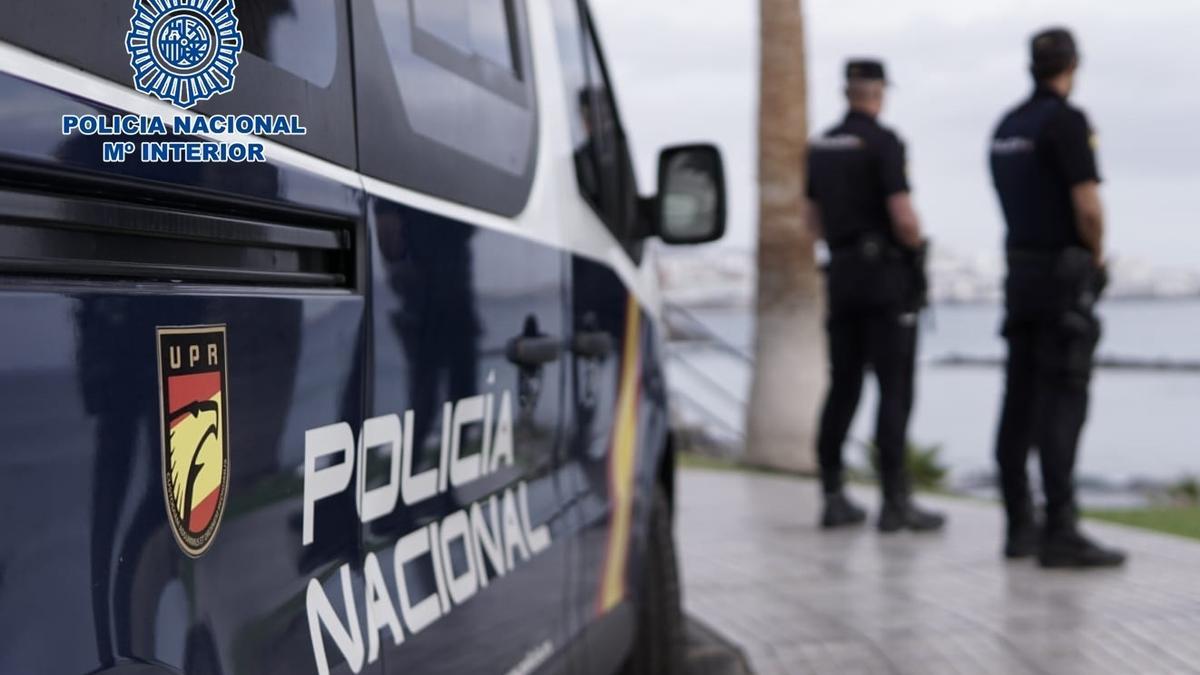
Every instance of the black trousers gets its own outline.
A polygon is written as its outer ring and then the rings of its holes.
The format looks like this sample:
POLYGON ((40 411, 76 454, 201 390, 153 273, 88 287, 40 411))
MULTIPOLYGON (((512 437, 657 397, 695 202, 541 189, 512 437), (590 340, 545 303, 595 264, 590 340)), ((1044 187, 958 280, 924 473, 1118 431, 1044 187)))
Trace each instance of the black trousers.
POLYGON ((1002 492, 1010 528, 1033 523, 1034 511, 1026 467, 1030 451, 1037 448, 1046 500, 1046 522, 1048 529, 1073 528, 1077 517, 1074 484, 1078 442, 1087 414, 1094 354, 1100 335, 1100 323, 1091 308, 1066 311, 1045 299, 1058 296, 1048 278, 1023 280, 1009 279, 1008 315, 1003 332, 1008 343, 1006 386, 996 446, 1002 492))
POLYGON ((1046 501, 1046 519, 1049 527, 1073 527, 1076 515, 1074 476, 1078 442, 1088 409, 1091 360, 1098 336, 1098 322, 1095 337, 1069 334, 1052 321, 1010 321, 1005 330, 1009 348, 1005 393, 996 449, 1006 510, 1010 526, 1027 524, 1033 521, 1033 506, 1026 466, 1031 449, 1037 447, 1046 501))
POLYGON ((866 369, 870 365, 878 382, 880 395, 876 423, 875 438, 885 500, 898 502, 907 498, 908 482, 906 459, 907 428, 913 404, 916 345, 916 314, 903 311, 899 302, 854 304, 839 296, 837 272, 830 277, 831 309, 828 325, 831 383, 822 414, 818 439, 818 452, 823 488, 827 494, 838 492, 843 488, 843 448, 849 428, 858 406, 866 369))

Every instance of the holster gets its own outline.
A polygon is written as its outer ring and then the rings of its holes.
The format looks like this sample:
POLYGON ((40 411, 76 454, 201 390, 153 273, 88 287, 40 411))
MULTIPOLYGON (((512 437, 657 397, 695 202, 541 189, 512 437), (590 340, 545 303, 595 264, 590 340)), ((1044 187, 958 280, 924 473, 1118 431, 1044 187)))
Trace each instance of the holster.
POLYGON ((1011 321, 1025 322, 1031 320, 1052 326, 1057 337, 1044 344, 1047 360, 1061 361, 1058 365, 1069 375, 1086 379, 1092 368, 1095 351, 1101 336, 1102 327, 1095 307, 1108 284, 1107 271, 1096 266, 1091 252, 1078 246, 1055 252, 1031 252, 1009 251, 1008 312, 1004 332, 1007 336, 1011 321))
POLYGON ((1093 254, 1088 250, 1077 247, 1071 247, 1062 251, 1057 260, 1055 274, 1060 283, 1061 302, 1065 321, 1069 321, 1072 314, 1093 314, 1097 303, 1107 286, 1108 278, 1106 270, 1095 265, 1093 254))
POLYGON ((1109 283, 1106 269, 1096 266, 1093 254, 1085 249, 1073 247, 1063 251, 1059 258, 1056 276, 1061 280, 1062 306, 1060 326, 1067 343, 1064 368, 1070 375, 1089 376, 1093 365, 1095 352, 1102 334, 1102 326, 1096 311, 1096 305, 1109 283))
POLYGON ((929 303, 929 286, 928 262, 931 243, 927 239, 917 249, 904 252, 911 276, 911 286, 908 299, 906 303, 908 310, 916 312, 926 308, 929 303))
POLYGON ((860 236, 855 242, 835 248, 832 252, 830 263, 826 270, 830 278, 831 299, 833 303, 867 304, 892 307, 903 313, 918 312, 928 305, 927 246, 914 251, 900 246, 881 234, 874 233, 860 236))

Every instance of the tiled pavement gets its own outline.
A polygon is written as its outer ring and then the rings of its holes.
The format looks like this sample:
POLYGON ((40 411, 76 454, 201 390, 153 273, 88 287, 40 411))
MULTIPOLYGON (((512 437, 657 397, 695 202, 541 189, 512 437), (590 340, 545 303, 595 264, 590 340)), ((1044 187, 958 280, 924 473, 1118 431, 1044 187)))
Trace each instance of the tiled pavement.
MULTIPOLYGON (((937 535, 878 535, 872 527, 829 534, 814 527, 820 494, 812 481, 744 473, 685 470, 680 474, 677 532, 687 611, 741 647, 758 675, 785 673, 887 674, 996 673, 1144 674, 1200 672, 1200 543, 1114 526, 1087 524, 1086 529, 1105 541, 1128 549, 1133 557, 1126 570, 1082 572, 1042 571, 1029 562, 1008 563, 999 558, 1000 513, 989 504, 950 499, 924 498, 924 502, 946 511, 951 519, 947 531, 937 535)), ((855 495, 875 507, 873 492, 863 489, 855 495)))

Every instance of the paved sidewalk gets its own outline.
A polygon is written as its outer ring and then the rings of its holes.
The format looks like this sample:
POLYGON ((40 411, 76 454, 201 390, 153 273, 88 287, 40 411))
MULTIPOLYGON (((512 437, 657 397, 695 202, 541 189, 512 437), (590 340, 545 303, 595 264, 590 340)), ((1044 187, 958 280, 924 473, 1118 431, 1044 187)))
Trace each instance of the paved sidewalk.
MULTIPOLYGON (((1109 543, 1127 548, 1134 556, 1126 570, 1082 572, 1042 571, 1030 562, 1007 563, 999 557, 1000 513, 992 505, 961 500, 926 498, 922 501, 949 512, 949 528, 942 534, 879 536, 872 527, 830 534, 815 528, 819 496, 815 482, 735 472, 683 470, 679 479, 678 539, 687 611, 740 646, 757 674, 798 673, 875 674, 1008 673, 1200 673, 1200 543, 1114 526, 1088 524, 1086 529, 1109 543)), ((875 508, 873 491, 859 490, 857 496, 875 508)))

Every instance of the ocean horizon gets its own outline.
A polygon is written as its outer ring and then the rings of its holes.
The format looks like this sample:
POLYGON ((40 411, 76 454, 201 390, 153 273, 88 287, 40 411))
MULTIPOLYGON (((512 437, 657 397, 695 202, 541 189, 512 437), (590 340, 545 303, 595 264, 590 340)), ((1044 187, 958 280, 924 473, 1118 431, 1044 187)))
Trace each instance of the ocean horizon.
MULTIPOLYGON (((999 333, 1002 309, 997 303, 937 304, 922 316, 919 342, 917 396, 909 437, 916 445, 941 447, 941 459, 950 469, 952 482, 994 473, 993 449, 1003 390, 1002 362, 1007 348, 999 333), (947 359, 966 356, 995 364, 945 365, 947 359)), ((1078 475, 1115 483, 1136 480, 1167 481, 1200 473, 1200 455, 1193 440, 1196 414, 1200 413, 1200 371, 1100 368, 1093 377, 1089 418, 1081 440, 1078 475)), ((1101 358, 1120 361, 1200 363, 1200 298, 1104 301, 1099 308, 1105 330, 1097 353, 1101 358)), ((724 340, 748 354, 753 354, 754 320, 751 308, 707 308, 688 310, 724 340)), ((878 392, 869 375, 851 433, 857 441, 871 438, 878 392)), ((717 377, 733 383, 734 393, 746 397, 749 381, 748 373, 722 372, 717 377)), ((848 460, 865 466, 865 452, 855 443, 847 443, 848 460)), ((701 362, 717 371, 733 367, 714 359, 701 362)))

